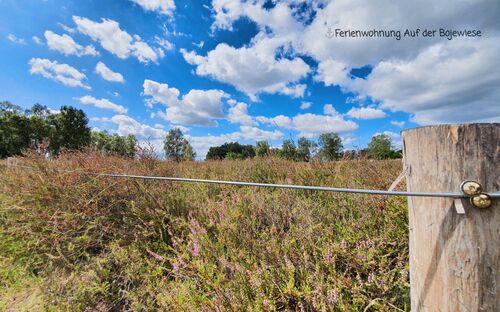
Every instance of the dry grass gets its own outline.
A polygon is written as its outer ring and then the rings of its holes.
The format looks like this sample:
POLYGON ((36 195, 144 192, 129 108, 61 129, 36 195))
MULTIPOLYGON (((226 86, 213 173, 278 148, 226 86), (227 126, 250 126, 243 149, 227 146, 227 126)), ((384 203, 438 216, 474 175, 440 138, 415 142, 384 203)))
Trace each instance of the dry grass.
MULTIPOLYGON (((321 192, 107 178, 88 175, 83 172, 118 172, 134 174, 346 187, 387 189, 401 169, 401 161, 346 161, 326 163, 295 163, 277 159, 262 159, 239 161, 171 163, 148 158, 128 160, 91 154, 66 154, 51 162, 32 155, 24 158, 21 163, 38 168, 34 170, 0 168, 0 238, 7 238, 0 246, 0 280, 7 293, 20 292, 36 284, 44 309, 81 311, 212 310, 240 310, 341 311, 409 309, 407 208, 405 198, 341 194, 321 192), (26 287, 26 278, 35 281, 26 287)), ((0 310, 9 298, 0 296, 0 310)))

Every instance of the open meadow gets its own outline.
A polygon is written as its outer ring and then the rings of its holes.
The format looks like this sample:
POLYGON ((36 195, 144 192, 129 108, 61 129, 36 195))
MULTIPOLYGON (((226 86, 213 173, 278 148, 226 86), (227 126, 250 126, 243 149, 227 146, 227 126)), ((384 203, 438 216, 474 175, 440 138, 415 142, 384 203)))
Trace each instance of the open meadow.
POLYGON ((104 172, 274 183, 380 189, 387 189, 402 169, 401 160, 367 160, 303 163, 274 158, 258 158, 251 160, 192 162, 161 161, 146 155, 135 160, 95 154, 67 153, 52 161, 33 155, 17 159, 19 163, 36 169, 8 168, 4 160, 0 168, 0 310, 13 311, 148 311, 152 310, 191 311, 281 310, 296 311, 386 311, 409 310, 407 198, 233 186, 97 177, 85 172, 104 172))

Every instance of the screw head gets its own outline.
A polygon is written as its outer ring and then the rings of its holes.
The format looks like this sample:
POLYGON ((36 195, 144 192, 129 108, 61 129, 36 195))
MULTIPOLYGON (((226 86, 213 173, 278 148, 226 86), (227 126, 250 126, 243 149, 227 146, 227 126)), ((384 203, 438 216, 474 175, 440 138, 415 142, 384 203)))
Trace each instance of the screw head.
POLYGON ((471 204, 478 208, 483 209, 488 208, 492 205, 492 201, 491 197, 487 194, 485 193, 481 193, 481 194, 474 196, 470 198, 471 204))
POLYGON ((464 194, 468 196, 473 196, 481 194, 482 190, 482 188, 481 184, 475 181, 464 181, 461 185, 461 189, 464 194))

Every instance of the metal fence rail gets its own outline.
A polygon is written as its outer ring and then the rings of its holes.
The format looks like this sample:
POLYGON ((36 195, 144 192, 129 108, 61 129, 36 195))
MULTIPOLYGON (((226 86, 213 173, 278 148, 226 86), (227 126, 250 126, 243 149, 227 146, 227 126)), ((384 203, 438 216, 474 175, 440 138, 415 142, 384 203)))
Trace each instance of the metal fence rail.
MULTIPOLYGON (((170 181, 178 182, 199 183, 217 184, 243 186, 275 188, 319 191, 323 191, 345 193, 368 194, 374 195, 393 196, 422 197, 428 197, 449 198, 458 199, 471 197, 461 192, 412 192, 404 191, 382 190, 360 189, 317 186, 283 184, 261 183, 251 182, 233 181, 217 180, 201 179, 172 177, 154 176, 136 175, 112 173, 103 173, 89 172, 73 170, 59 170, 66 172, 78 172, 84 174, 99 176, 104 177, 137 179, 147 180, 170 181)), ((500 192, 492 192, 487 194, 492 198, 500 198, 500 192)), ((11 167, 16 167, 30 169, 37 169, 33 167, 18 165, 14 165, 11 167)))

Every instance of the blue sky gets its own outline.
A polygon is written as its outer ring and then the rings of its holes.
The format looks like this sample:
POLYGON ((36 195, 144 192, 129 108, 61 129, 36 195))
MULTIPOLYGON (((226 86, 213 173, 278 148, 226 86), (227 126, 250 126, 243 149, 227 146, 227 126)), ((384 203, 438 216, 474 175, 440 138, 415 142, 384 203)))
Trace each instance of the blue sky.
POLYGON ((421 1, 417 2, 324 0, 249 1, 113 0, 62 1, 50 0, 0 0, 0 66, 0 86, 2 98, 26 108, 38 102, 56 110, 63 105, 71 105, 85 110, 93 128, 121 134, 134 134, 142 141, 148 140, 160 150, 165 133, 173 127, 180 127, 202 157, 209 146, 231 141, 253 143, 257 140, 268 140, 272 145, 279 146, 283 139, 304 136, 315 139, 320 133, 334 131, 340 134, 347 148, 365 147, 375 133, 385 133, 392 137, 396 146, 400 144, 399 132, 404 128, 440 123, 500 121, 500 73, 495 69, 500 53, 499 26, 500 6, 499 1, 421 1), (482 30, 484 36, 448 39, 443 37, 387 38, 331 38, 326 35, 328 29, 347 30, 464 29, 482 30))

